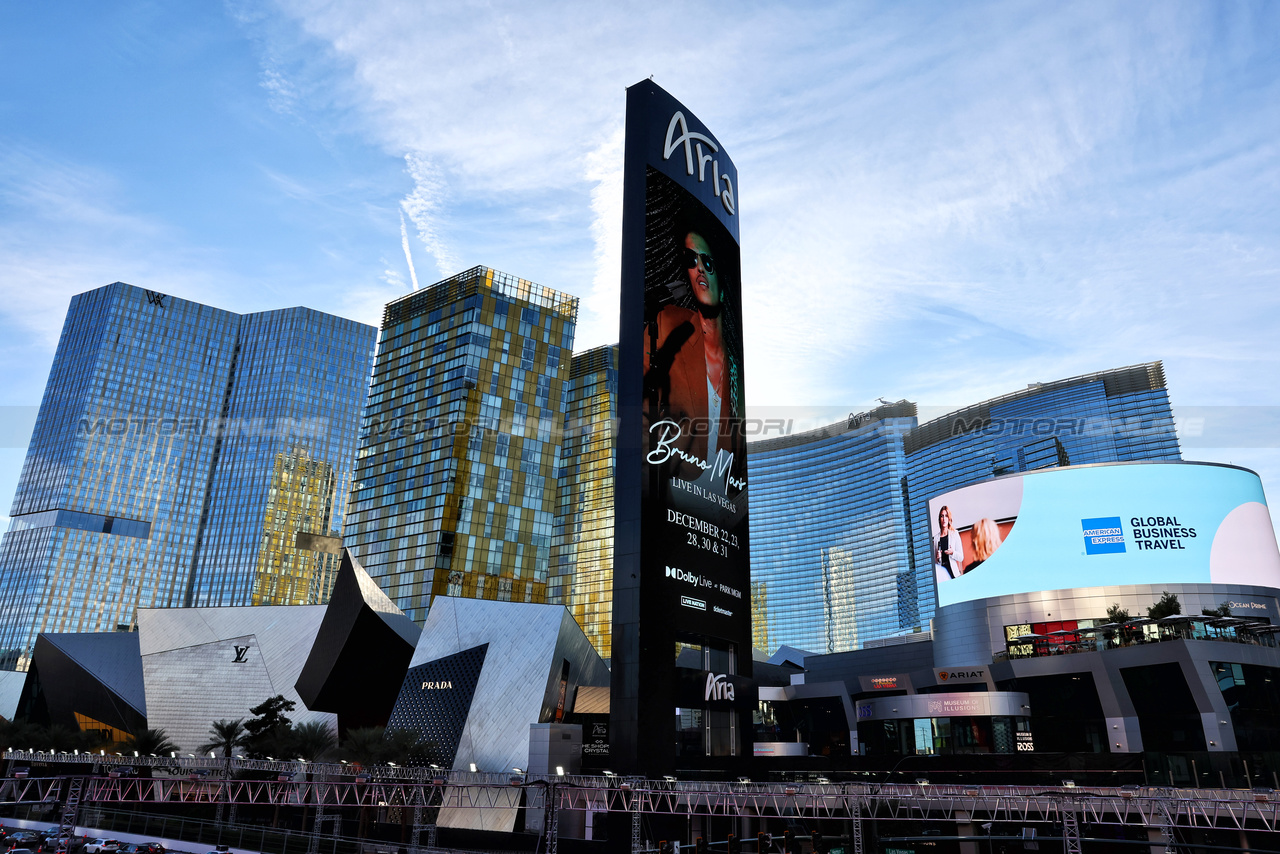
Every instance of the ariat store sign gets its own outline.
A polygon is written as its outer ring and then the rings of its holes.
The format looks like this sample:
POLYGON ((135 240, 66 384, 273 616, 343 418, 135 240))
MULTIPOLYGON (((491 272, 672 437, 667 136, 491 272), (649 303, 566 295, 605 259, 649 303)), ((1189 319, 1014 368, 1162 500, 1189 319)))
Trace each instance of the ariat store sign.
POLYGON ((934 670, 935 681, 939 684, 958 684, 981 683, 992 684, 988 670, 984 667, 972 667, 968 668, 940 668, 934 670))

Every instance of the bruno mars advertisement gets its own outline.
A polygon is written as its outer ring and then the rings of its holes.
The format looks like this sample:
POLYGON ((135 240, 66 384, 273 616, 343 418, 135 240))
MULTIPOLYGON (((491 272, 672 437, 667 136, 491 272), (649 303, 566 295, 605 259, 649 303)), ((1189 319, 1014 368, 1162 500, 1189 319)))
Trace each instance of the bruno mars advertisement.
MULTIPOLYGON (((649 80, 629 88, 624 193, 620 414, 614 583, 613 738, 617 765, 633 754, 646 770, 659 771, 674 747, 675 711, 691 695, 675 683, 706 684, 715 697, 697 697, 703 709, 726 708, 720 685, 732 685, 730 707, 755 705, 749 690, 751 643, 747 465, 744 432, 745 398, 736 168, 714 136, 690 111, 649 80), (706 649, 704 673, 675 673, 677 644, 706 649)), ((749 719, 729 754, 751 753, 749 719)), ((708 743, 725 744, 724 738, 708 736, 708 743)))

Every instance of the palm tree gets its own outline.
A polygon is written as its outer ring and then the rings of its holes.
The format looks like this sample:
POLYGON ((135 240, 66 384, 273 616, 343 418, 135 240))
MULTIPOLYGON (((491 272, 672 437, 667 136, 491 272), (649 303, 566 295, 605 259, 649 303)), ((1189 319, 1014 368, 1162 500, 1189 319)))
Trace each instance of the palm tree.
POLYGON ((49 744, 49 748, 57 752, 70 752, 74 749, 78 749, 80 745, 80 733, 78 729, 73 729, 61 724, 53 724, 44 730, 44 735, 49 744))
MULTIPOLYGON (((385 761, 386 754, 385 731, 383 726, 350 728, 339 752, 339 754, 348 758, 355 766, 372 766, 385 761)), ((358 838, 363 839, 367 833, 369 807, 362 800, 357 831, 358 838)))
POLYGON ((292 732, 294 743, 294 750, 299 758, 314 762, 322 758, 337 747, 337 742, 332 729, 328 724, 318 721, 312 721, 294 726, 292 732))
MULTIPOLYGON (((230 720, 222 719, 212 723, 209 733, 210 740, 199 747, 198 752, 212 755, 220 752, 225 760, 225 772, 227 797, 218 803, 215 820, 222 822, 225 801, 230 799, 231 759, 235 750, 244 746, 249 737, 244 725, 244 719, 230 720)), ((232 801, 230 817, 232 823, 236 822, 236 805, 232 801)))
POLYGON ((379 726, 348 729, 346 738, 343 742, 340 753, 351 762, 363 766, 369 766, 382 762, 385 754, 384 737, 384 728, 379 726))
POLYGON ((201 745, 197 750, 201 753, 218 753, 229 760, 236 750, 244 747, 248 739, 248 734, 244 724, 244 719, 230 720, 223 719, 213 722, 209 730, 209 741, 201 745))
POLYGON ((23 720, 0 720, 0 749, 8 749, 25 750, 34 748, 39 749, 44 749, 43 743, 47 737, 42 728, 23 720))
MULTIPOLYGON (((307 762, 316 762, 336 749, 337 741, 334 732, 327 723, 320 721, 310 721, 292 726, 289 735, 290 756, 294 756, 307 762)), ((310 772, 304 764, 303 780, 308 783, 311 779, 310 772)), ((303 820, 306 827, 308 806, 304 803, 303 820)))
POLYGON ((134 734, 124 743, 124 750, 135 751, 141 756, 161 756, 178 751, 179 747, 167 737, 165 730, 147 728, 134 734))
MULTIPOLYGON (((162 757, 177 751, 179 747, 168 738, 166 732, 162 729, 144 729, 132 735, 122 746, 122 752, 136 751, 140 757, 153 756, 162 757)), ((148 766, 137 769, 140 777, 148 778, 152 777, 152 768, 148 766)))
POLYGON ((385 753, 382 761, 393 761, 402 764, 408 764, 425 761, 429 763, 435 760, 435 743, 426 739, 418 732, 408 729, 388 729, 385 734, 385 753))

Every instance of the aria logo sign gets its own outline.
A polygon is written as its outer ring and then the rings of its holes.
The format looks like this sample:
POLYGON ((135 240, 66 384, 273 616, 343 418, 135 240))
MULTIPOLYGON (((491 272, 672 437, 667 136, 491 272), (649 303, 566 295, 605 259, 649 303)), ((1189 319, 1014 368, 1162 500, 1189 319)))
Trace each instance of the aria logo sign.
POLYGON ((676 111, 670 120, 665 139, 663 159, 667 160, 683 145, 688 176, 693 176, 696 158, 698 181, 704 183, 706 176, 706 165, 710 162, 713 189, 727 212, 733 216, 735 212, 735 204, 733 187, 729 174, 720 174, 718 161, 711 155, 719 151, 717 144, 706 135, 690 131, 687 126, 687 121, 682 111, 676 111), (704 153, 703 144, 705 144, 710 153, 704 153), (680 132, 678 136, 674 135, 678 127, 680 132))
POLYGON ((735 701, 734 685, 727 681, 727 674, 715 674, 708 671, 706 679, 704 694, 704 701, 718 700, 723 701, 735 701))
POLYGON ((1100 517, 1089 519, 1083 519, 1082 524, 1086 555, 1126 553, 1125 542, 1120 517, 1100 517))

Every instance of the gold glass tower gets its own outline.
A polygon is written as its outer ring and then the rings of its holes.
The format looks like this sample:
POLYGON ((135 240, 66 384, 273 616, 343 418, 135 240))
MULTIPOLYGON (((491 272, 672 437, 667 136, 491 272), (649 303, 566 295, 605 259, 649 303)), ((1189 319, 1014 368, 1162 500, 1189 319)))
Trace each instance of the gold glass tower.
POLYGON ((577 298, 480 266, 387 304, 357 459, 346 541, 386 594, 416 622, 424 622, 433 597, 442 595, 529 602, 546 602, 563 428, 563 398, 576 326, 577 298))
POLYGON ((304 449, 277 455, 263 525, 263 538, 258 557, 252 600, 252 605, 283 605, 308 604, 328 601, 339 564, 341 541, 329 535, 330 514, 337 480, 332 466, 321 460, 311 460, 304 449))
POLYGON ((573 356, 566 400, 563 460, 548 601, 565 604, 603 659, 609 660, 611 654, 612 586, 618 363, 618 346, 609 344, 573 356))

